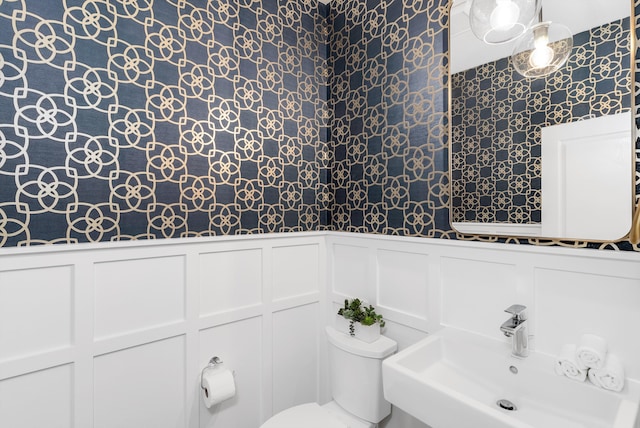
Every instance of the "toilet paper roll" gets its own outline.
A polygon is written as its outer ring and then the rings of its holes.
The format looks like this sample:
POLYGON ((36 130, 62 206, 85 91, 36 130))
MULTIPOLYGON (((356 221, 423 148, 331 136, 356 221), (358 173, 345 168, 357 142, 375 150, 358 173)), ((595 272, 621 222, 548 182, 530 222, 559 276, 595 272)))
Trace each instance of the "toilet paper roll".
POLYGON ((233 374, 229 369, 216 368, 204 371, 202 378, 202 386, 201 391, 204 402, 207 408, 215 405, 234 396, 236 391, 233 374))

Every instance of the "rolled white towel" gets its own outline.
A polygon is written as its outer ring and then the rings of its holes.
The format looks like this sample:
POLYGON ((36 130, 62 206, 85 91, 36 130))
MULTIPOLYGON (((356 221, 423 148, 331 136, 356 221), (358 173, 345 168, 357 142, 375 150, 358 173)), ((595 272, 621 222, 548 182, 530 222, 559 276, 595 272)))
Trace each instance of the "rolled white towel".
POLYGON ((590 382, 599 387, 602 388, 602 385, 601 385, 599 380, 596 375, 596 370, 598 369, 589 369, 588 372, 588 378, 590 382))
POLYGON ((555 372, 559 375, 563 375, 569 377, 570 379, 582 382, 587 378, 587 370, 581 369, 577 363, 576 356, 576 344, 565 344, 562 348, 560 353, 556 361, 555 372))
POLYGON ((578 364, 581 369, 602 368, 604 365, 607 353, 607 342, 602 338, 592 334, 583 334, 576 349, 576 359, 578 364))
POLYGON ((608 353, 604 366, 598 369, 596 368, 589 369, 588 376, 590 381, 594 384, 604 389, 612 391, 619 392, 623 389, 625 381, 625 374, 623 365, 617 356, 608 353))

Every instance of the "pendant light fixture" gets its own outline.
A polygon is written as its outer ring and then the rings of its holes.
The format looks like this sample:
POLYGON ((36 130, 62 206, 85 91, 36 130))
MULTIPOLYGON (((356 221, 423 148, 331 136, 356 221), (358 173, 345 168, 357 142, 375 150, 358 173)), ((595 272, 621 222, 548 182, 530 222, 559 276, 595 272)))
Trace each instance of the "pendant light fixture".
POLYGON ((542 9, 540 15, 540 22, 530 27, 527 31, 518 41, 515 47, 511 58, 516 71, 525 77, 532 78, 542 77, 557 71, 567 60, 571 53, 573 46, 573 35, 566 26, 550 22, 542 22, 542 9))
POLYGON ((540 4, 541 0, 472 0, 469 14, 470 26, 476 37, 488 44, 500 44, 510 42, 521 36, 530 26, 535 20, 540 9, 540 4))

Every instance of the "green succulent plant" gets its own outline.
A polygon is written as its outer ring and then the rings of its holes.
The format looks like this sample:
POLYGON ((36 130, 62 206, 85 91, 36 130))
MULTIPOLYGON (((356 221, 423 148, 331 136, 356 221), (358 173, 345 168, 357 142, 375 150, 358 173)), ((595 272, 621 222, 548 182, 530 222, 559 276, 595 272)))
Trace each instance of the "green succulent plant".
POLYGON ((364 308, 364 318, 360 322, 364 325, 372 325, 379 322, 381 328, 385 326, 385 322, 382 315, 376 313, 373 306, 369 305, 369 306, 364 308))
POLYGON ((338 310, 338 314, 349 320, 349 331, 351 336, 355 336, 355 323, 359 322, 364 325, 370 326, 377 323, 382 327, 386 326, 382 315, 376 313, 374 307, 370 305, 368 306, 364 306, 361 300, 357 298, 353 299, 345 299, 343 307, 338 310))

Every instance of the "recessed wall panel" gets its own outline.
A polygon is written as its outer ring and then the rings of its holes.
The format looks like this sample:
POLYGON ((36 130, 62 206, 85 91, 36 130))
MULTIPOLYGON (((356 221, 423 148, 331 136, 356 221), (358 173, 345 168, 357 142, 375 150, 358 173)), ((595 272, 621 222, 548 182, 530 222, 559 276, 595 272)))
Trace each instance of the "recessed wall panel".
POLYGON ((333 291, 344 295, 358 297, 365 297, 370 298, 374 296, 368 296, 369 291, 367 286, 369 266, 369 252, 368 248, 348 245, 339 245, 337 244, 333 246, 333 291))
POLYGON ((174 257, 163 257, 110 262, 95 264, 95 335, 96 339, 125 334, 134 331, 171 323, 184 319, 185 307, 185 273, 184 258, 180 256, 174 257))
POLYGON ((0 361, 48 351, 54 349, 69 347, 72 341, 73 283, 73 268, 69 266, 54 267, 0 272, 0 361))
POLYGON ((261 303, 262 299, 262 251, 256 249, 200 254, 200 276, 199 280, 200 300, 200 314, 204 315, 227 311, 236 308, 261 303))
MULTIPOLYGON (((94 361, 94 428, 137 427, 170 428, 184 427, 186 423, 185 406, 185 337, 175 337, 164 340, 127 349, 96 357, 94 361)), ((197 382, 194 376, 193 381, 197 382)))
POLYGON ((262 325, 261 318, 256 317, 207 329, 200 332, 200 341, 199 368, 204 368, 212 356, 219 356, 223 361, 224 367, 235 371, 234 376, 236 387, 236 394, 233 398, 223 402, 213 408, 207 409, 198 392, 198 404, 200 411, 200 428, 220 427, 253 428, 260 426, 262 379, 262 325))
POLYGON ((319 330, 318 319, 318 304, 311 304, 277 312, 273 316, 273 414, 292 406, 309 402, 317 401, 318 381, 318 336, 325 333, 319 330))
POLYGON ((279 247, 273 248, 273 299, 275 300, 302 295, 309 293, 319 291, 319 252, 318 245, 302 245, 298 246, 279 247))
POLYGON ((72 386, 73 370, 71 365, 65 365, 23 375, 0 381, 0 427, 15 428, 32 428, 36 427, 59 428, 68 428, 73 426, 72 418, 73 391, 72 386))
POLYGON ((617 354, 625 366, 628 376, 636 379, 640 378, 640 370, 635 362, 640 361, 640 344, 636 330, 640 323, 640 281, 635 279, 559 270, 537 268, 534 274, 536 302, 535 306, 536 322, 536 346, 538 350, 554 355, 558 354, 565 343, 576 343, 584 333, 596 334, 607 340, 611 352, 617 354))
POLYGON ((504 338, 499 329, 501 324, 509 317, 503 310, 513 304, 525 304, 517 298, 517 282, 515 266, 510 264, 504 264, 495 262, 443 257, 441 261, 441 276, 442 322, 447 325, 498 338, 504 338))
POLYGON ((429 255, 421 254, 383 250, 378 250, 377 254, 378 272, 378 305, 421 319, 426 320, 428 309, 428 269, 429 255))

